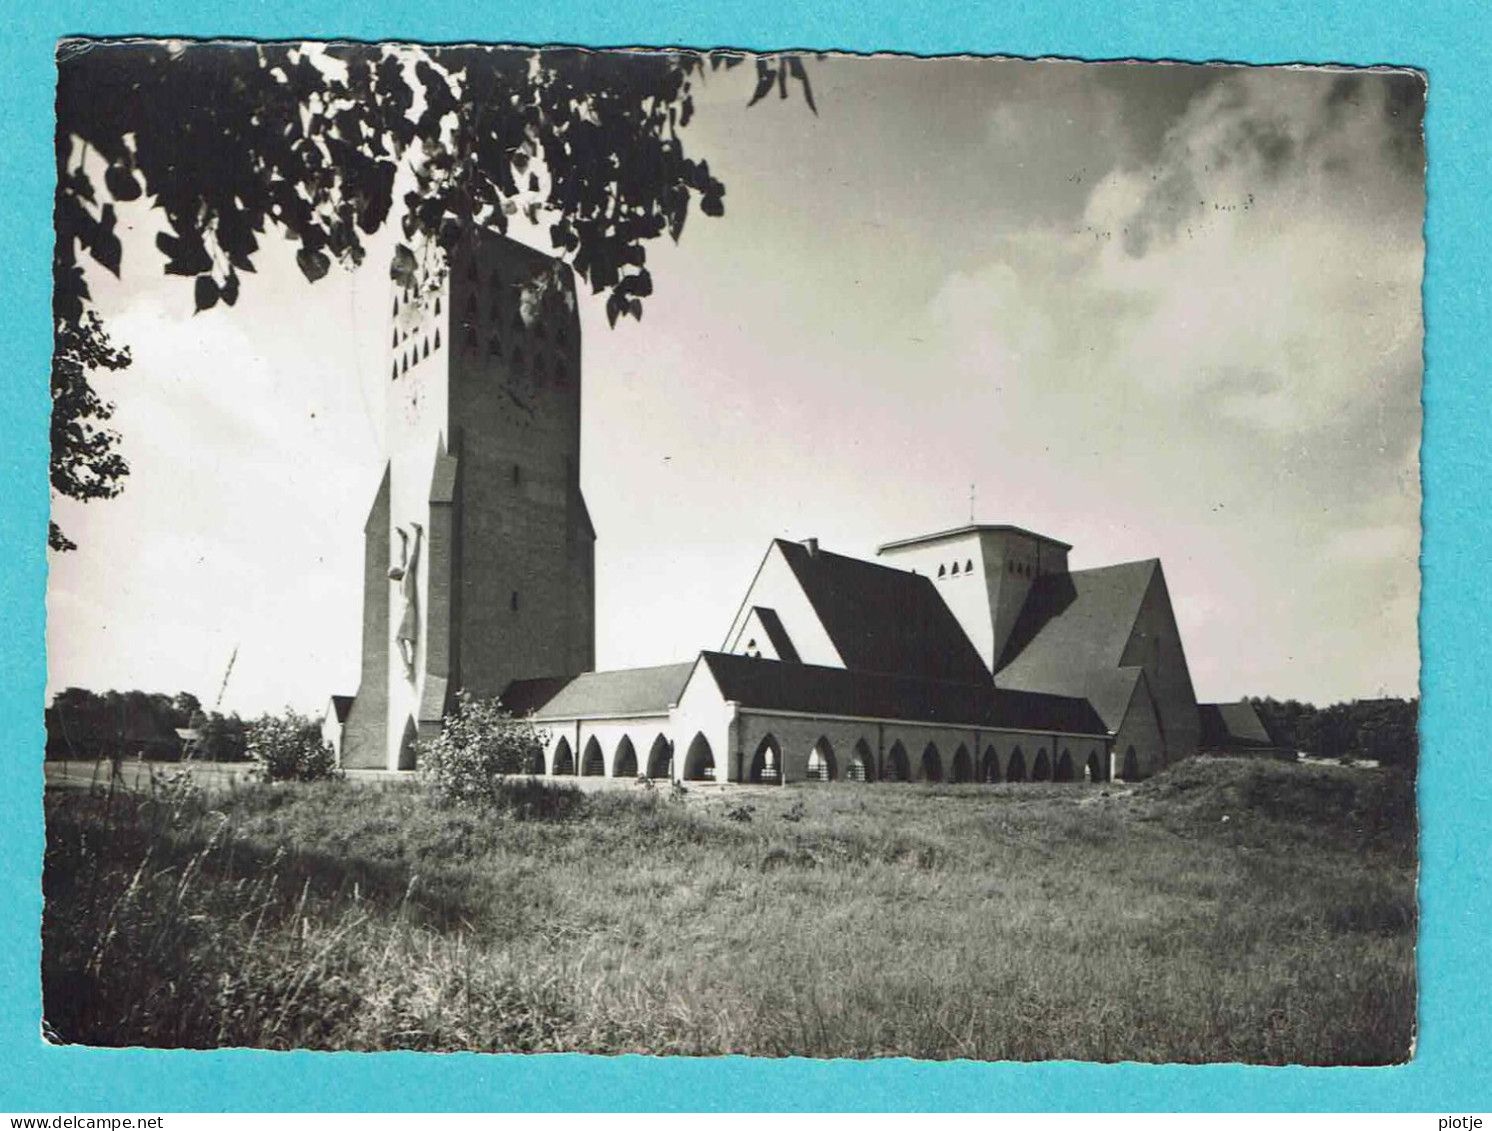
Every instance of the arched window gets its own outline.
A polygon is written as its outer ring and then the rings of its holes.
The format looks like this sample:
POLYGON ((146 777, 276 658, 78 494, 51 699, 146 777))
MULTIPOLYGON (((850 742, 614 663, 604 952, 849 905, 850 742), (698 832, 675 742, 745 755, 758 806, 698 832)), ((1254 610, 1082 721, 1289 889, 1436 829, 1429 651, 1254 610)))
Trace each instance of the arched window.
POLYGON ((566 737, 561 737, 552 759, 550 773, 555 776, 574 775, 575 769, 573 753, 566 737))
POLYGON ((1033 763, 1032 774, 1032 780, 1040 782, 1051 780, 1051 764, 1049 756, 1045 748, 1040 748, 1033 763))
POLYGON ((636 777, 638 773, 638 764, 635 749, 629 737, 624 735, 619 741, 613 757, 612 778, 636 777))
POLYGON ((412 717, 406 719, 399 750, 398 759, 398 770, 412 770, 416 768, 418 744, 418 729, 412 717))
POLYGON ((397 379, 400 374, 398 361, 396 359, 393 364, 392 369, 392 379, 397 379))
POLYGON ((1065 748, 1058 759, 1054 774, 1054 780, 1058 782, 1072 782, 1074 778, 1074 768, 1070 752, 1065 748))
POLYGON ((971 781, 973 777, 972 760, 968 750, 962 743, 955 753, 952 766, 952 782, 957 783, 966 783, 971 781))
POLYGON ((647 764, 647 777, 654 779, 663 779, 670 778, 672 773, 672 746, 664 735, 660 733, 656 737, 650 748, 647 764))
POLYGON ((434 347, 437 351, 441 346, 441 337, 439 328, 437 327, 434 334, 434 347))
POLYGON ((392 345, 395 349, 399 344, 399 331, 397 327, 393 330, 392 341, 392 345))
POLYGON ((1007 767, 1006 782, 1024 782, 1026 778, 1026 764, 1024 755, 1020 747, 1016 746, 1010 756, 1007 767))
POLYGON ((972 559, 967 559, 965 565, 965 573, 971 572, 973 568, 972 563, 972 559))
POLYGON ((542 746, 536 743, 527 749, 524 761, 524 772, 531 775, 541 775, 545 773, 544 752, 542 746))
POLYGON ((427 337, 423 344, 423 348, 422 359, 428 358, 430 354, 430 345, 429 340, 427 337))
POLYGON ((862 739, 857 742, 848 767, 846 776, 849 780, 859 782, 873 782, 875 778, 874 756, 866 740, 862 739))
POLYGON ((940 754, 935 743, 929 742, 924 750, 921 762, 922 780, 932 783, 942 782, 943 778, 943 769, 940 754))
POLYGON ((944 578, 947 574, 947 570, 945 565, 940 565, 938 572, 938 578, 944 578))
POLYGON ((958 563, 954 561, 951 571, 952 576, 958 576, 960 572, 960 567, 958 563))
POLYGON ((910 768, 908 754, 900 741, 896 741, 887 754, 883 775, 883 779, 898 782, 906 782, 910 780, 910 768))
POLYGON ((824 782, 836 780, 837 776, 837 767, 832 747, 826 738, 821 737, 810 752, 807 767, 807 780, 824 782))
POLYGON ((780 748, 774 736, 768 734, 759 743, 748 768, 748 782, 778 784, 782 781, 780 748))
POLYGON ((997 753, 995 747, 991 746, 987 748, 982 762, 980 780, 985 783, 998 783, 1001 779, 1000 767, 997 753))
POLYGON ((587 741, 580 767, 580 776, 604 776, 605 769, 604 760, 600 745, 595 737, 591 736, 587 741))
POLYGON ((715 759, 709 743, 702 733, 697 733, 691 742, 686 754, 683 776, 685 780, 696 781, 714 781, 716 777, 715 759))
POLYGON ((1085 780, 1091 783, 1101 782, 1103 778, 1102 766, 1097 751, 1092 751, 1089 755, 1085 767, 1085 780))
POLYGON ((433 312, 436 316, 440 315, 442 310, 440 297, 436 295, 434 302, 434 308, 433 312))

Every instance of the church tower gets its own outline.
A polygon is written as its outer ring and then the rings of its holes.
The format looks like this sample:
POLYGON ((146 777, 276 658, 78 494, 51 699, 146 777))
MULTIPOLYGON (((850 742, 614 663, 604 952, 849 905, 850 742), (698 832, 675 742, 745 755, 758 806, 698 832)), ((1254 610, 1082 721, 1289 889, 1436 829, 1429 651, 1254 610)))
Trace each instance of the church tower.
POLYGON ((438 288, 418 294, 395 285, 387 340, 385 470, 365 526, 361 683, 343 728, 342 765, 348 768, 414 768, 414 740, 435 736, 458 688, 480 697, 496 696, 515 678, 574 675, 594 667, 594 532, 579 488, 581 399, 580 325, 570 267, 503 236, 474 234, 451 254, 447 277, 438 288))
POLYGON ((1010 525, 970 524, 963 527, 880 545, 877 554, 898 568, 915 570, 929 577, 977 649, 986 667, 993 674, 1034 582, 1044 575, 1067 573, 1070 544, 1010 525))

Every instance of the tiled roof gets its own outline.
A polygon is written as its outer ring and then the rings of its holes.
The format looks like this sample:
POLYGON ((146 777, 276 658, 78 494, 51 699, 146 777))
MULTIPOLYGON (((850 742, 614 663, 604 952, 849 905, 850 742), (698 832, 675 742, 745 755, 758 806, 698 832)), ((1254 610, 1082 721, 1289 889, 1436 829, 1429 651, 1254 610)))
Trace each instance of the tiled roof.
POLYGON ((929 578, 903 570, 819 550, 812 553, 802 544, 778 540, 778 546, 847 668, 865 672, 912 673, 926 679, 975 683, 990 677, 975 648, 929 578))
POLYGON ((986 676, 982 683, 961 683, 813 665, 794 664, 707 651, 700 655, 724 696, 747 708, 774 709, 822 715, 841 715, 1079 734, 1105 734, 1103 722, 1086 699, 994 688, 986 676))
POLYGON ((537 718, 564 718, 664 713, 676 702, 695 664, 691 662, 652 667, 585 673, 577 676, 523 680, 511 682, 501 697, 504 706, 515 715, 532 715, 537 718))
POLYGON ((1000 687, 1041 691, 1088 698, 1112 730, 1120 725, 1138 670, 1117 667, 1133 630, 1145 595, 1160 565, 1156 559, 1040 577, 1033 585, 996 667, 995 682, 1000 687))

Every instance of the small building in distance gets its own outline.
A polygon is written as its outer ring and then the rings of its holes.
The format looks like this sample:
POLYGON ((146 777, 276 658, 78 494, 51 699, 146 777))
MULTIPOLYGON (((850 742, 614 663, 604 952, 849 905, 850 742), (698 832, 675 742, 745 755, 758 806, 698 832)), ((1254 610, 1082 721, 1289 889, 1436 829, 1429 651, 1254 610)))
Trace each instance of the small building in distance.
POLYGON ((1264 758, 1293 762, 1298 759, 1297 751, 1274 742, 1253 704, 1246 699, 1235 702, 1199 704, 1201 735, 1198 752, 1211 755, 1264 758))

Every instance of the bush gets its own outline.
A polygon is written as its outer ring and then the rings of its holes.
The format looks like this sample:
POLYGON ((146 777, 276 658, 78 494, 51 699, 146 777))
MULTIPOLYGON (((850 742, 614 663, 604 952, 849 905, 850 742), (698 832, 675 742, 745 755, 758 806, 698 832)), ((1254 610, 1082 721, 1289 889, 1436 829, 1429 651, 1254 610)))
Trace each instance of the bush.
POLYGON ((309 717, 288 709, 279 716, 264 714, 249 725, 246 737, 246 748, 249 758, 255 763, 251 775, 263 781, 308 781, 328 779, 338 775, 334 750, 323 738, 320 723, 309 717))
POLYGON ((513 718, 496 699, 478 700, 463 690, 457 694, 457 707, 446 719, 439 737, 420 746, 417 761, 425 782, 437 800, 449 803, 503 803, 509 796, 502 783, 510 775, 529 773, 536 753, 540 758, 548 735, 525 719, 513 718))

